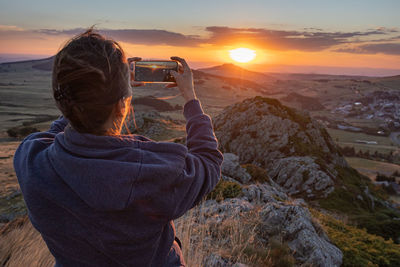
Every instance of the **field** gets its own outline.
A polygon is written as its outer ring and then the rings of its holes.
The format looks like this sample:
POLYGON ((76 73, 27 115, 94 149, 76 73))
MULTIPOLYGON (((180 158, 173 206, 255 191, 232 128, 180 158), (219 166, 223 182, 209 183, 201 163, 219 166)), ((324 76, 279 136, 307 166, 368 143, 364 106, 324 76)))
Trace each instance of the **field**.
POLYGON ((399 171, 400 173, 400 166, 396 164, 386 163, 387 162, 382 162, 366 159, 355 157, 346 157, 346 159, 350 166, 356 169, 361 173, 367 176, 373 180, 375 180, 377 173, 386 174, 384 175, 389 176, 394 173, 392 172, 399 171))
POLYGON ((60 114, 56 107, 51 94, 51 77, 48 72, 43 71, 31 68, 34 62, 27 62, 17 64, 1 65, 0 70, 0 131, 2 132, 14 126, 20 125, 24 122, 39 121, 47 121, 57 116, 60 114))
POLYGON ((371 153, 377 151, 381 153, 390 153, 390 151, 398 151, 400 147, 393 143, 390 137, 369 135, 362 133, 345 131, 343 130, 333 129, 327 128, 328 132, 335 141, 342 147, 347 146, 354 147, 356 151, 362 150, 363 152, 368 151, 371 153), (378 144, 366 144, 356 143, 356 140, 372 141, 376 141, 378 144))

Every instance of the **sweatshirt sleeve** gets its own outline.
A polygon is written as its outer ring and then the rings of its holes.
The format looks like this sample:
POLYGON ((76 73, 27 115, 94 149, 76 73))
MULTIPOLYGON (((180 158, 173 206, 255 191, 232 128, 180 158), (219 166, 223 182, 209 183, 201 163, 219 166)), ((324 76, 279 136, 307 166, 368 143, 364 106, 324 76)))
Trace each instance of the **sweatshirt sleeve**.
POLYGON ((20 147, 28 141, 36 140, 40 140, 42 142, 40 143, 45 143, 48 145, 55 141, 54 140, 54 139, 57 134, 64 131, 64 129, 69 122, 66 118, 61 115, 58 119, 52 122, 49 130, 48 131, 40 132, 33 133, 24 138, 19 147, 20 147))
POLYGON ((63 132, 66 126, 69 122, 62 114, 58 119, 53 122, 52 123, 50 127, 49 132, 55 133, 56 134, 60 132, 63 132))
POLYGON ((181 175, 181 179, 183 179, 183 184, 189 185, 185 189, 180 191, 180 196, 173 215, 174 219, 180 217, 188 210, 195 206, 207 194, 213 190, 220 178, 221 172, 221 166, 223 159, 222 153, 218 149, 218 143, 213 130, 211 118, 203 112, 202 108, 198 100, 191 100, 184 105, 184 115, 186 119, 187 144, 188 152, 185 161, 185 166, 181 175))

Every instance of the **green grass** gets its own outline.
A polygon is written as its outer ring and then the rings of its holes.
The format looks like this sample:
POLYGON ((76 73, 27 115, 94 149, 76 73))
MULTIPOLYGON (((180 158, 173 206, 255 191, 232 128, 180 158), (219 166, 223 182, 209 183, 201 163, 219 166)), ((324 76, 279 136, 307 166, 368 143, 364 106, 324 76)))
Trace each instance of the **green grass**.
POLYGON ((364 229, 360 229, 353 226, 347 225, 331 216, 323 214, 315 210, 311 209, 312 216, 318 219, 323 228, 327 233, 330 239, 343 253, 343 261, 342 266, 346 267, 351 266, 400 266, 400 245, 395 243, 391 240, 386 240, 379 236, 369 233, 364 229))
POLYGON ((400 211, 394 211, 382 205, 375 199, 373 207, 371 199, 364 193, 365 186, 368 186, 370 193, 376 198, 384 200, 388 199, 388 195, 380 188, 372 184, 369 178, 359 174, 355 169, 339 167, 337 165, 336 169, 338 172, 337 181, 337 185, 334 191, 327 198, 318 200, 320 206, 324 209, 341 213, 347 215, 353 225, 366 229, 370 233, 376 234, 388 239, 398 240, 400 237, 400 221, 392 218, 400 218, 400 211), (362 196, 361 200, 356 196, 362 196))

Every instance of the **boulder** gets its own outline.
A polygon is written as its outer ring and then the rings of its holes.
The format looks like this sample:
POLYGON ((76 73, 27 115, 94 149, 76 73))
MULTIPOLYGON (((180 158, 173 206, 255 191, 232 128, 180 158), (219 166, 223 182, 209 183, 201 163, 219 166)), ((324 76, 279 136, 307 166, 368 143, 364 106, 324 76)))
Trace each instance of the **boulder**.
POLYGON ((224 153, 224 160, 222 164, 222 174, 232 178, 242 183, 247 183, 251 178, 250 174, 247 173, 245 169, 240 166, 239 162, 239 158, 237 155, 230 153, 224 153))

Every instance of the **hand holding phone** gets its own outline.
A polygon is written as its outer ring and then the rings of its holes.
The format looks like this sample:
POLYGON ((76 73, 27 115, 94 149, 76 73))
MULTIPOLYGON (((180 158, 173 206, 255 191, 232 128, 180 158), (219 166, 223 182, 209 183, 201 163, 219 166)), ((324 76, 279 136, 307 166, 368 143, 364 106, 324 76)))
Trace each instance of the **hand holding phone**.
POLYGON ((170 71, 171 75, 175 78, 176 82, 175 84, 171 84, 166 86, 167 87, 172 87, 177 86, 181 92, 186 102, 187 102, 193 99, 197 99, 194 89, 193 76, 192 72, 189 66, 185 60, 185 59, 178 57, 171 57, 172 60, 175 60, 182 64, 182 68, 179 72, 172 70, 170 71))
POLYGON ((147 83, 166 83, 165 88, 178 87, 182 94, 186 102, 197 98, 194 90, 193 75, 191 70, 185 59, 178 57, 171 57, 172 61, 141 61, 142 58, 136 57, 134 58, 129 58, 128 60, 131 70, 131 82, 132 86, 141 86, 147 83), (182 65, 178 66, 178 61, 182 65))
POLYGON ((134 81, 138 82, 149 83, 174 83, 176 82, 174 78, 170 73, 170 71, 178 71, 178 63, 175 61, 135 61, 134 68, 134 81))

